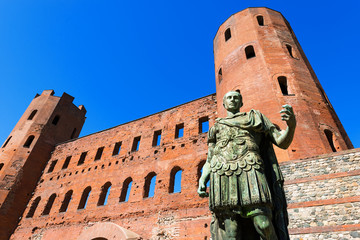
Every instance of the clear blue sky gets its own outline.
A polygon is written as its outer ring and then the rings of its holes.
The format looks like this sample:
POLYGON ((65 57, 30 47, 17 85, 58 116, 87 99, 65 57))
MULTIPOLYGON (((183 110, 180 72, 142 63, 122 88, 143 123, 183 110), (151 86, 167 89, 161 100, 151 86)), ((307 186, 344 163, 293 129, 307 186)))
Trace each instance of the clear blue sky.
POLYGON ((199 1, 96 1, 92 0, 62 1, 19 1, 0 1, 0 105, 1 119, 0 140, 2 144, 36 93, 40 93, 45 89, 54 89, 58 96, 65 92, 75 97, 75 105, 84 104, 88 111, 86 122, 81 135, 92 133, 172 107, 215 92, 212 40, 218 28, 231 14, 249 7, 265 6, 281 12, 289 21, 330 100, 338 114, 355 147, 360 147, 360 128, 356 119, 360 119, 359 106, 359 63, 360 49, 358 41, 360 37, 358 13, 360 5, 359 0, 329 1, 288 1, 283 0, 271 1, 243 0, 199 1))

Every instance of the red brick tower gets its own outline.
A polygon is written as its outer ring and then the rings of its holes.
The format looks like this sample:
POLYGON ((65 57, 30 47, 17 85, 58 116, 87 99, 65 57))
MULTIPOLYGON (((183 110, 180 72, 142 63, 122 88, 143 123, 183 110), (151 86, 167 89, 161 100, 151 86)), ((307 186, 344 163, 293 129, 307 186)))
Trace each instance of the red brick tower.
POLYGON ((72 102, 74 98, 65 93, 60 97, 53 96, 55 91, 48 90, 39 95, 37 94, 0 149, 0 239, 8 239, 15 228, 22 214, 28 203, 45 166, 56 144, 70 139, 78 137, 85 120, 86 109, 82 106, 76 107, 72 102))
POLYGON ((284 104, 291 104, 295 111, 298 123, 293 143, 287 151, 276 149, 275 150, 280 161, 309 157, 325 153, 353 148, 352 144, 309 63, 289 24, 281 13, 267 8, 249 8, 233 15, 220 26, 214 40, 214 51, 218 113, 221 118, 226 114, 222 104, 222 98, 227 91, 239 89, 243 95, 244 105, 241 111, 247 111, 253 108, 261 111, 274 123, 285 129, 287 125, 281 121, 279 112, 284 104))

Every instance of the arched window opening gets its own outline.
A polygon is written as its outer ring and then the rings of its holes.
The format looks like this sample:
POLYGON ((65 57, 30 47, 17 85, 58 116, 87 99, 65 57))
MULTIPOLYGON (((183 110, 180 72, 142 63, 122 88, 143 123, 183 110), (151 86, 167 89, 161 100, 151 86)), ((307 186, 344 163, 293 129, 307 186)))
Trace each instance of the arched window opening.
POLYGON ((258 17, 257 15, 257 19, 259 26, 264 26, 264 20, 263 16, 259 15, 258 17))
POLYGON ((293 51, 293 49, 291 45, 287 44, 286 43, 286 47, 290 56, 293 58, 295 58, 293 51))
POLYGON ((156 180, 156 173, 152 172, 145 177, 144 193, 143 196, 145 198, 152 197, 154 196, 156 180))
POLYGON ((58 121, 59 123, 60 116, 58 115, 56 115, 53 120, 52 123, 53 125, 57 125, 58 121))
POLYGON ((56 197, 56 194, 55 193, 51 195, 42 213, 42 215, 48 215, 50 212, 56 197))
POLYGON ((65 194, 65 195, 64 199, 60 208, 59 212, 66 212, 68 208, 70 202, 72 198, 73 191, 71 190, 69 191, 65 194))
POLYGON ((225 41, 228 41, 231 37, 231 31, 229 27, 228 29, 226 29, 224 36, 225 34, 225 41))
POLYGON ((250 45, 246 47, 245 50, 246 58, 249 59, 255 57, 256 57, 255 50, 254 52, 254 47, 251 45, 250 45))
POLYGON ((38 206, 41 199, 41 197, 37 197, 32 203, 29 211, 26 216, 26 218, 30 218, 33 217, 34 214, 38 206))
POLYGON ((78 209, 84 209, 86 208, 88 199, 90 195, 91 189, 91 187, 89 186, 86 188, 85 188, 82 194, 78 207, 78 209))
POLYGON ((129 199, 130 194, 131 190, 132 182, 132 178, 130 177, 128 178, 124 181, 120 197, 119 202, 127 202, 129 199))
MULTIPOLYGON (((199 181, 203 171, 203 168, 206 162, 206 160, 203 160, 199 163, 198 168, 198 173, 197 171, 198 177, 198 183, 199 181)), ((206 186, 209 187, 210 183, 210 181, 207 181, 207 182, 206 186)))
POLYGON ((222 72, 222 68, 220 68, 218 72, 218 83, 220 84, 221 83, 223 79, 222 72))
POLYGON ((4 163, 0 163, 0 171, 1 171, 4 165, 4 163))
POLYGON ((181 187, 182 169, 180 167, 176 166, 171 171, 170 176, 169 193, 174 193, 181 192, 181 187))
POLYGON ((102 186, 101 191, 99 198, 98 203, 97 205, 99 206, 106 205, 107 203, 108 197, 110 193, 111 185, 112 185, 111 182, 108 182, 106 183, 102 186))
POLYGON ((32 120, 36 114, 38 110, 33 110, 31 114, 29 115, 28 120, 32 120))
POLYGON ((35 137, 34 135, 30 135, 23 146, 24 147, 29 148, 33 141, 35 137))
POLYGON ((77 129, 75 128, 74 128, 70 138, 73 139, 75 138, 76 133, 77 129))
POLYGON ((2 148, 5 148, 6 146, 9 142, 12 137, 13 136, 10 136, 3 145, 2 148))
POLYGON ((281 91, 283 95, 289 95, 288 88, 287 78, 284 76, 280 76, 279 78, 278 76, 278 81, 281 91))
POLYGON ((337 152, 337 151, 335 147, 333 139, 333 135, 332 131, 331 131, 327 129, 325 129, 324 132, 328 141, 329 144, 333 152, 337 152))

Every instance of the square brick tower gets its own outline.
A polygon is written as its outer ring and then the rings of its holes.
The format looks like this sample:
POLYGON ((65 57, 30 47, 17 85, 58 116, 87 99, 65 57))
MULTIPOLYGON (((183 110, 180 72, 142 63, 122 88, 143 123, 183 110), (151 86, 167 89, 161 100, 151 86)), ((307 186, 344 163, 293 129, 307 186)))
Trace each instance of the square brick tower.
POLYGON ((70 139, 78 137, 84 123, 86 111, 83 106, 76 107, 72 102, 74 98, 64 92, 63 97, 56 97, 53 90, 46 90, 40 95, 37 94, 16 125, 3 145, 0 149, 0 239, 8 239, 15 228, 30 199, 44 168, 47 163, 56 144, 70 139))

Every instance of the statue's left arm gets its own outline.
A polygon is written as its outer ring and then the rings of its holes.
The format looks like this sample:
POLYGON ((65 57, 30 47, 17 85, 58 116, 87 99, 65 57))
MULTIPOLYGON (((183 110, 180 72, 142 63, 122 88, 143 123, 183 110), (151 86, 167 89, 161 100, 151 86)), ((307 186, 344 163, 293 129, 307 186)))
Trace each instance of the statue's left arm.
POLYGON ((285 121, 287 124, 287 128, 284 130, 279 130, 275 128, 271 128, 270 130, 270 134, 272 138, 274 144, 283 149, 287 149, 290 145, 293 139, 296 126, 296 119, 293 110, 291 106, 286 104, 286 105, 281 106, 284 108, 280 111, 281 115, 281 120, 285 121))

